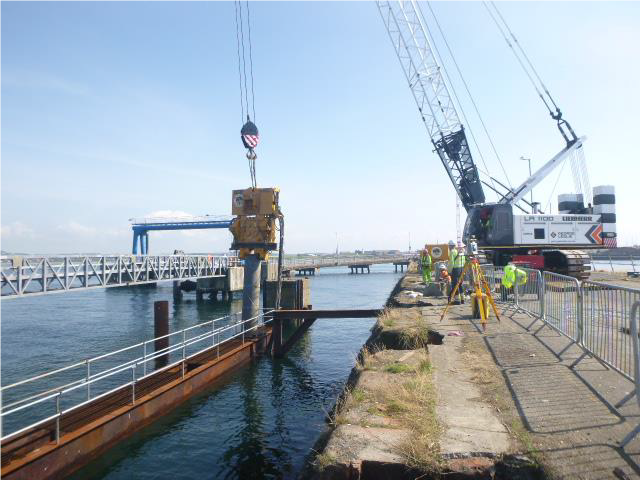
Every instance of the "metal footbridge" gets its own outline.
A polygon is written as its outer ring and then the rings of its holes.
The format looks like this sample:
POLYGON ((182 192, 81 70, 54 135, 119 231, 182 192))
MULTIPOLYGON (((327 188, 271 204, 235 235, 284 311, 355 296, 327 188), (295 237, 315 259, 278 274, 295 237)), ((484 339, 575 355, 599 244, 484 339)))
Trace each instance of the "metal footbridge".
MULTIPOLYGON (((379 264, 394 264, 396 267, 400 265, 408 265, 410 261, 415 258, 415 254, 384 254, 375 253, 371 254, 341 255, 331 255, 285 258, 283 261, 283 271, 296 271, 302 273, 308 273, 320 268, 335 267, 364 268, 379 264)), ((269 261, 277 264, 277 257, 272 257, 269 261)))
POLYGON ((81 256, 48 256, 0 257, 1 298, 20 297, 98 288, 138 285, 166 281, 177 281, 226 276, 229 267, 238 266, 240 262, 237 256, 192 255, 171 255, 149 256, 125 255, 81 256))

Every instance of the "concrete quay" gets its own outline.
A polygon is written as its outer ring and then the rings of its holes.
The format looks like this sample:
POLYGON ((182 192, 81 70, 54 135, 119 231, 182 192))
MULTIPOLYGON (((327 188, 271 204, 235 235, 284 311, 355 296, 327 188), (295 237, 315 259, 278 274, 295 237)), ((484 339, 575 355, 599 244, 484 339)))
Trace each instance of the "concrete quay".
POLYGON ((623 451, 618 444, 638 423, 640 409, 634 400, 617 410, 614 405, 634 388, 631 382, 592 359, 585 359, 573 369, 569 367, 582 352, 565 338, 548 327, 536 332, 541 323, 537 323, 528 331, 532 318, 522 313, 504 312, 499 323, 492 314, 485 334, 478 320, 472 319, 470 305, 451 306, 442 323, 440 317, 447 299, 414 294, 426 293, 425 286, 414 273, 402 278, 389 298, 387 310, 378 320, 330 420, 330 431, 317 447, 313 477, 323 479, 414 478, 496 478, 615 479, 640 478, 640 440, 636 437, 623 451))

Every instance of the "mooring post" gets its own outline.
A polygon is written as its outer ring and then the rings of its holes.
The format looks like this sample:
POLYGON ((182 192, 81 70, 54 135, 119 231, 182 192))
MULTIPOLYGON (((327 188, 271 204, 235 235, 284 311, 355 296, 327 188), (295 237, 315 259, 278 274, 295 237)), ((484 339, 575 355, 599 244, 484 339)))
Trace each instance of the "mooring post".
MULTIPOLYGON (((169 348, 169 338, 164 336, 169 335, 169 314, 168 301, 154 301, 154 339, 155 337, 154 347, 156 352, 169 348), (162 338, 158 339, 158 337, 166 337, 162 338)), ((161 368, 167 365, 169 355, 168 354, 161 355, 155 358, 155 369, 161 368)))
POLYGON ((273 354, 276 358, 281 356, 283 342, 282 341, 283 337, 282 333, 283 327, 283 323, 281 319, 274 319, 272 323, 272 340, 273 344, 272 349, 273 354))
POLYGON ((182 294, 183 296, 181 285, 181 281, 179 280, 174 280, 173 283, 173 295, 174 301, 177 301, 182 299, 182 294))
POLYGON ((243 323, 243 330, 248 330, 256 326, 258 322, 257 317, 259 313, 260 301, 261 258, 255 254, 249 254, 244 260, 243 302, 242 313, 242 318, 243 322, 250 319, 255 319, 250 322, 243 323))

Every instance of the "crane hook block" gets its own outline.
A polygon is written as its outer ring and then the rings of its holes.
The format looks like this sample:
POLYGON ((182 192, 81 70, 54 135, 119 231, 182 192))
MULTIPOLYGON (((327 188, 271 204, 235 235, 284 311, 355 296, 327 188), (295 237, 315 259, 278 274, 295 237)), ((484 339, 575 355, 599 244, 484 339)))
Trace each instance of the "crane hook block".
POLYGON ((250 120, 248 119, 241 129, 241 137, 244 147, 252 151, 258 145, 259 141, 259 134, 257 126, 250 120))

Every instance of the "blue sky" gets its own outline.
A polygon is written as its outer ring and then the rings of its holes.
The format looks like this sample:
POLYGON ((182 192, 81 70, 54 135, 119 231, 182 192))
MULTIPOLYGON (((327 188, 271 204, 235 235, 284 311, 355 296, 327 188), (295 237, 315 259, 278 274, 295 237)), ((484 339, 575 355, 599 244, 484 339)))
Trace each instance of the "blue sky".
MULTIPOLYGON (((233 2, 181 2, 1 2, 2 249, 27 252, 129 252, 131 240, 128 218, 156 213, 229 214, 231 190, 251 184, 239 133, 241 125, 233 2)), ((413 247, 426 242, 445 241, 455 235, 455 195, 431 146, 375 5, 370 2, 251 2, 257 123, 261 134, 256 174, 260 186, 279 185, 287 229, 287 251, 334 251, 337 232, 341 249, 407 248, 409 233, 413 247)), ((639 123, 640 2, 502 2, 500 7, 578 134, 588 136, 585 147, 592 185, 616 185, 619 241, 623 244, 640 243, 640 227, 636 208, 640 166, 635 140, 639 123)), ((536 169, 562 147, 562 139, 479 2, 434 2, 434 8, 514 184, 527 177, 527 164, 517 158, 530 156, 536 169)), ((189 251, 225 251, 232 239, 226 231, 152 233, 151 252, 160 253, 179 248, 189 251)), ((545 205, 559 174, 553 174, 533 193, 545 205)), ((573 191, 569 167, 561 174, 554 194, 573 191)), ((503 178, 485 140, 480 142, 490 171, 503 178)), ((481 131, 466 99, 462 103, 478 137, 481 131)))

